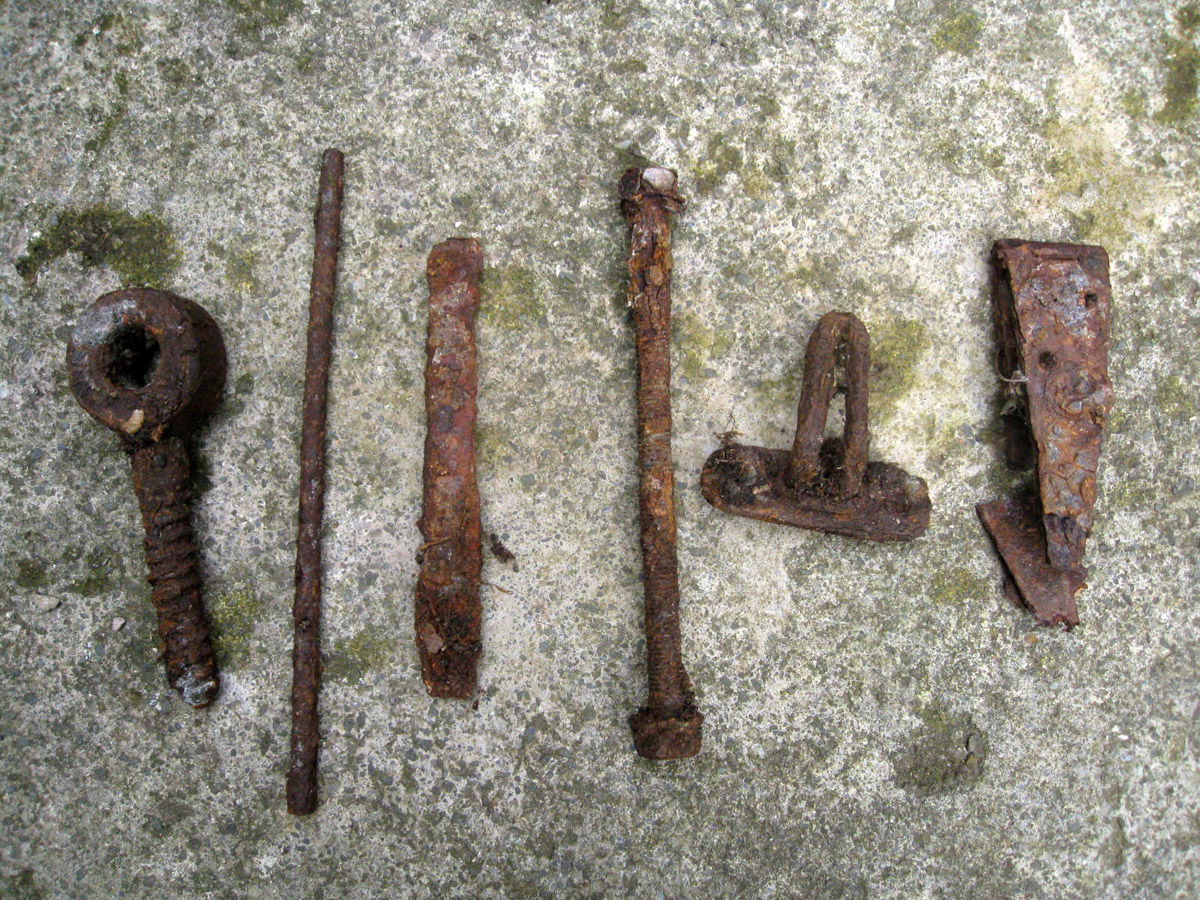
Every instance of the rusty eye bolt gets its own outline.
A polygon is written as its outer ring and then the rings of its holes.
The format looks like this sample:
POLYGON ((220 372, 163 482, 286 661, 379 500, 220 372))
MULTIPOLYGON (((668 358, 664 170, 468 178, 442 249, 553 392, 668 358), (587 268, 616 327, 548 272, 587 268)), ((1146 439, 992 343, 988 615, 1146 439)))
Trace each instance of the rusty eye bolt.
POLYGON ((878 541, 905 541, 921 536, 928 526, 931 506, 925 481, 890 463, 869 462, 868 403, 869 337, 861 321, 849 312, 829 312, 820 319, 807 345, 795 440, 791 452, 728 442, 709 456, 702 471, 701 490, 707 501, 725 512, 775 523, 878 541), (839 356, 846 375, 844 437, 825 439, 828 408, 833 395, 839 356))
POLYGON ((1084 586, 1086 571, 1082 564, 1086 539, 1092 527, 1098 465, 1104 429, 1114 398, 1107 371, 1111 293, 1107 254, 1098 246, 1003 240, 993 246, 993 310, 999 348, 998 369, 1005 397, 1006 456, 1010 468, 1034 470, 1034 485, 1016 496, 977 505, 978 513, 1004 563, 1006 594, 1018 605, 1029 608, 1038 624, 1075 626, 1079 622, 1075 596, 1084 586))
POLYGON ((226 351, 217 324, 197 303, 167 292, 135 288, 106 294, 84 313, 71 335, 67 355, 71 390, 82 407, 99 422, 117 433, 131 460, 133 481, 145 529, 145 551, 169 683, 194 707, 204 707, 217 696, 220 682, 202 604, 197 549, 190 521, 191 462, 185 441, 219 401, 226 376, 226 351))
POLYGON ((693 690, 682 660, 671 441, 670 370, 671 237, 669 216, 683 208, 685 202, 676 192, 676 173, 663 167, 627 170, 617 187, 631 236, 629 299, 633 316, 637 357, 637 413, 639 444, 639 501, 645 601, 645 626, 649 691, 647 704, 630 718, 636 751, 646 759, 674 759, 695 756, 700 750, 703 717, 696 707, 693 690))

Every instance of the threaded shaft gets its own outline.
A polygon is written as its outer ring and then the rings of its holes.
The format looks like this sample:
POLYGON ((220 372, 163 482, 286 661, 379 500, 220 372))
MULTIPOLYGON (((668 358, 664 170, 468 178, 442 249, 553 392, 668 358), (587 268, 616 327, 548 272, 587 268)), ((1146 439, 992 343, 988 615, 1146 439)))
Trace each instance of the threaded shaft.
POLYGON ((184 442, 178 437, 167 437, 157 443, 135 450, 132 457, 132 475, 146 534, 144 543, 153 603, 157 612, 160 637, 164 647, 168 682, 194 707, 206 706, 218 693, 220 681, 202 604, 198 554, 190 518, 190 461, 184 442))

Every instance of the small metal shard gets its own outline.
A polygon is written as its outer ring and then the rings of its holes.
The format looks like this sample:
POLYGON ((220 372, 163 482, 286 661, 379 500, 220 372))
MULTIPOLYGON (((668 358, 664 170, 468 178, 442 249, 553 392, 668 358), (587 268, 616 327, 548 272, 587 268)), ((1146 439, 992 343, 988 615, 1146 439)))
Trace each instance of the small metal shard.
POLYGON ((496 559, 505 564, 511 566, 514 572, 519 572, 519 565, 514 554, 505 546, 497 533, 491 532, 489 535, 489 548, 492 554, 496 559))
POLYGON ((1098 246, 1002 240, 993 247, 993 310, 999 348, 998 368, 1005 395, 1004 418, 1007 462, 1016 469, 1035 468, 1037 493, 1031 498, 982 504, 976 508, 1006 566, 1022 604, 1030 608, 1039 624, 1078 624, 1074 595, 1083 587, 1085 542, 1093 523, 1097 471, 1103 433, 1114 396, 1107 373, 1111 293, 1107 254, 1098 246))

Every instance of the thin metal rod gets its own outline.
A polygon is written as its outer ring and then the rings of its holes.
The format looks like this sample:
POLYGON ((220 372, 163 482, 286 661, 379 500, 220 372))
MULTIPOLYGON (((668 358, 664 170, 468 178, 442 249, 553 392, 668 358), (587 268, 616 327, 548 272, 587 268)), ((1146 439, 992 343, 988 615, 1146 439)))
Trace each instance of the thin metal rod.
POLYGON ((318 699, 321 671, 319 639, 321 612, 321 529, 323 516, 328 375, 331 361, 333 309, 340 233, 344 160, 341 150, 327 149, 323 155, 315 220, 315 243, 309 318, 302 432, 298 538, 295 576, 291 762, 287 777, 287 803, 290 814, 305 815, 314 812, 318 804, 317 765, 319 738, 318 699))

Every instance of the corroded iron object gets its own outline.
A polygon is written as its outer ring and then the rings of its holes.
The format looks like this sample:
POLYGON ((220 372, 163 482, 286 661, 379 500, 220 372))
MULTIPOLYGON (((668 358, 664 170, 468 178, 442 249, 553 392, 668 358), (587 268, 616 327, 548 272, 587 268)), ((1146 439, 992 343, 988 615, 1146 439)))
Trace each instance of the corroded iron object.
POLYGON ((644 624, 647 649, 648 701, 629 719, 637 753, 644 758, 664 760, 695 756, 700 750, 703 717, 696 706, 693 690, 682 661, 673 466, 671 450, 670 355, 670 316, 672 267, 670 217, 685 205, 676 191, 676 172, 660 167, 627 170, 617 185, 622 207, 631 235, 629 303, 632 309, 637 358, 637 420, 638 424, 640 528, 645 598, 644 624))
POLYGON ((1006 457, 1013 468, 1035 468, 1036 489, 1032 497, 983 503, 976 508, 1007 568, 1010 588, 1040 624, 1078 624, 1075 595, 1084 585, 1086 571, 1082 565, 1086 539, 1092 527, 1098 463, 1104 429, 1114 396, 1107 374, 1111 293, 1107 253, 1097 246, 1003 240, 993 245, 993 309, 999 347, 998 372, 1005 386, 1006 457))
POLYGON ((795 441, 790 452, 727 442, 707 459, 701 475, 701 492, 711 504, 726 512, 770 522, 878 541, 903 541, 921 536, 928 526, 931 506, 925 481, 890 463, 869 462, 868 403, 869 337, 860 320, 848 312, 830 312, 820 319, 807 346, 795 441), (828 406, 833 395, 839 350, 846 376, 844 429, 842 438, 825 439, 828 406))
POLYGON ((185 441, 215 407, 224 387, 227 363, 224 345, 217 325, 199 305, 163 290, 132 289, 106 294, 84 313, 72 333, 67 353, 71 389, 80 405, 99 422, 117 433, 131 459, 132 477, 145 529, 145 553, 169 682, 191 706, 204 707, 218 695, 220 681, 202 604, 197 548, 190 521, 190 460, 185 441))
POLYGON ((997 547, 1004 547, 1005 579, 1006 595, 1017 605, 1029 608, 1039 624, 1050 626, 1060 624, 1072 626, 1078 623, 1075 594, 1084 587, 1085 570, 1081 566, 1060 568, 1049 563, 1045 533, 1040 523, 1039 501, 1035 494, 1027 493, 1017 497, 1001 499, 977 506, 977 512, 997 547))
POLYGON ((295 570, 291 759, 286 782, 287 811, 298 816, 313 813, 318 805, 317 771, 319 743, 318 698, 321 678, 320 633, 322 589, 322 554, 321 533, 324 503, 328 379, 332 352, 333 307, 335 295, 343 192, 344 156, 338 149, 327 149, 323 155, 314 225, 314 258, 310 295, 300 460, 297 554, 295 570))
POLYGON ((482 255, 479 243, 472 239, 452 239, 435 246, 428 259, 427 277, 430 293, 426 377, 427 434, 425 443, 423 512, 419 525, 424 540, 415 599, 415 629, 425 685, 431 697, 469 699, 476 690, 478 661, 481 651, 481 608, 482 536, 474 438, 476 414, 477 368, 474 323, 480 300, 482 255))

